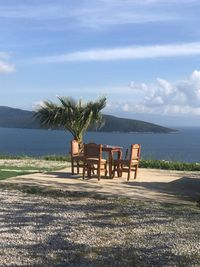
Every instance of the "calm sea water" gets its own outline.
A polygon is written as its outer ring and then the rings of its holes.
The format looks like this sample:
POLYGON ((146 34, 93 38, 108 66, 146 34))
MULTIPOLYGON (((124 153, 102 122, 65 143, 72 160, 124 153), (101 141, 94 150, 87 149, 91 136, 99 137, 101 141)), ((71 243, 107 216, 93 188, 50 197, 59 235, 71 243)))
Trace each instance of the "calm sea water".
MULTIPOLYGON (((142 157, 145 158, 182 161, 189 162, 200 162, 200 128, 180 128, 178 133, 162 134, 140 133, 97 133, 91 132, 86 135, 84 139, 85 142, 93 141, 97 143, 122 146, 124 149, 130 146, 131 143, 140 143, 142 146, 142 157)), ((62 131, 40 130, 5 128, 0 128, 0 154, 18 155, 39 156, 52 154, 63 155, 68 154, 70 149, 70 141, 72 137, 69 133, 62 131)))

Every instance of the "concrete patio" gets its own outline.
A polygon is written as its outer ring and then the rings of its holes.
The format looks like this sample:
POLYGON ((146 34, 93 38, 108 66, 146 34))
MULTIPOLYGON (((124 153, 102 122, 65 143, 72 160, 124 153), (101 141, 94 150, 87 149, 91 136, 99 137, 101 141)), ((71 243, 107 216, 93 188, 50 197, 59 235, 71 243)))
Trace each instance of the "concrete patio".
POLYGON ((134 199, 149 200, 155 200, 160 202, 175 203, 186 203, 196 199, 200 194, 200 172, 187 172, 150 169, 139 169, 137 180, 131 179, 128 183, 126 179, 126 174, 119 178, 115 177, 114 179, 102 178, 99 182, 96 177, 83 180, 81 175, 71 175, 71 169, 69 167, 59 171, 47 173, 37 173, 14 177, 2 182, 5 183, 14 183, 26 185, 31 185, 43 187, 48 187, 61 190, 91 193, 96 193, 106 195, 116 195, 122 197, 130 197, 134 199))

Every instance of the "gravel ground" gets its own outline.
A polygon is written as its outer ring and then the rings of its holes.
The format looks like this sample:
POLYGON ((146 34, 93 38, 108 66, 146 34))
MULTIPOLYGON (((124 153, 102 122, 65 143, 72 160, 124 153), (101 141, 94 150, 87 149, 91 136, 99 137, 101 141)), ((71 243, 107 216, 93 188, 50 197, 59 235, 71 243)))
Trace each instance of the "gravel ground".
POLYGON ((20 167, 28 167, 45 168, 64 168, 70 165, 70 163, 69 162, 55 161, 46 160, 40 159, 36 159, 28 158, 26 159, 0 159, 0 166, 4 166, 7 167, 11 166, 20 167))
POLYGON ((22 193, 20 191, 0 189, 0 266, 123 266, 200 266, 200 209, 194 206, 190 206, 166 204, 160 204, 153 202, 136 201, 122 198, 111 198, 105 199, 90 197, 63 197, 55 198, 48 196, 33 195, 22 193))

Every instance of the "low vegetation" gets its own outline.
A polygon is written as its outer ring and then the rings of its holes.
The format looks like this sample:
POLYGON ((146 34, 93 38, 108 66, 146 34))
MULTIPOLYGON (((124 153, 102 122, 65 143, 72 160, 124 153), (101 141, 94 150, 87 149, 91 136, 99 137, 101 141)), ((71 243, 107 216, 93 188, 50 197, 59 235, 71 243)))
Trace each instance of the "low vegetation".
MULTIPOLYGON (((0 170, 0 180, 2 180, 16 176, 28 174, 29 173, 25 171, 21 171, 17 172, 13 171, 0 170)), ((32 173, 34 173, 33 171, 32 173)))
POLYGON ((139 167, 144 168, 162 169, 169 170, 190 171, 200 171, 200 163, 194 163, 178 162, 174 161, 156 160, 148 160, 142 159, 140 162, 140 163, 139 167))
MULTIPOLYGON (((141 168, 163 169, 168 170, 190 171, 200 171, 200 161, 199 163, 193 162, 188 162, 170 161, 163 160, 147 159, 141 159, 139 166, 141 168)), ((55 155, 49 155, 41 157, 46 160, 62 161, 66 161, 70 162, 70 156, 65 156, 59 155, 61 156, 55 155)))
MULTIPOLYGON (((193 162, 189 163, 189 162, 169 161, 165 160, 145 159, 141 159, 139 167, 142 168, 162 169, 169 170, 191 171, 200 171, 200 162, 198 163, 193 162)), ((40 157, 30 157, 25 155, 19 156, 14 156, 5 154, 1 154, 3 155, 0 155, 0 159, 5 159, 32 160, 42 160, 46 161, 65 162, 70 162, 70 155, 47 155, 40 157)))
POLYGON ((47 161, 43 159, 36 159, 24 157, 16 158, 18 157, 7 157, 9 158, 0 159, 0 180, 3 180, 11 177, 28 174, 32 173, 43 172, 48 172, 58 170, 63 168, 66 167, 66 162, 62 162, 50 160, 47 161))

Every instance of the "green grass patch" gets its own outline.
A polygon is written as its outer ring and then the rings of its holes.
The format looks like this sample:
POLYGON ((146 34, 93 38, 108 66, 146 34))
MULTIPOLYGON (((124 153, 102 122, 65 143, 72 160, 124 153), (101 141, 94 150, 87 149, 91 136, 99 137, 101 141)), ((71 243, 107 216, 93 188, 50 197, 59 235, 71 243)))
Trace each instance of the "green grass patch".
POLYGON ((39 156, 35 156, 19 155, 2 154, 0 154, 0 159, 40 159, 54 161, 70 161, 70 155, 51 155, 39 156))
POLYGON ((189 171, 200 171, 200 163, 189 163, 172 161, 158 160, 148 160, 142 159, 140 162, 139 167, 144 168, 162 169, 168 170, 172 170, 189 171))
POLYGON ((12 171, 10 170, 23 171, 37 171, 41 172, 48 171, 53 171, 61 169, 61 167, 35 167, 30 165, 29 167, 29 165, 21 166, 17 166, 13 165, 15 166, 0 165, 0 171, 6 171, 4 170, 12 171))
MULTIPOLYGON (((174 161, 161 160, 149 159, 141 159, 139 166, 139 167, 144 168, 162 169, 169 170, 192 171, 200 171, 200 163, 193 163, 174 161)), ((0 155, 0 159, 16 159, 21 160, 19 159, 25 160, 32 159, 49 161, 70 162, 71 160, 70 155, 48 155, 40 157, 29 157, 25 155, 19 156, 4 155, 0 155)), ((31 170, 32 168, 34 171, 34 167, 26 167, 31 170)), ((53 169, 49 169, 46 171, 50 171, 53 169)), ((15 166, 14 169, 16 169, 15 166)), ((43 170, 42 167, 41 170, 43 170)))
MULTIPOLYGON (((12 171, 0 171, 0 180, 4 180, 9 178, 21 175, 30 174, 30 172, 22 171, 18 172, 12 171)), ((31 173, 35 173, 34 171, 31 173)))
POLYGON ((37 167, 25 165, 25 166, 15 166, 0 165, 0 180, 5 180, 5 179, 21 175, 29 174, 33 173, 42 172, 47 172, 56 171, 64 167, 50 167, 52 168, 44 167, 37 167))
MULTIPOLYGON (((191 171, 200 171, 200 163, 191 163, 175 161, 158 160, 150 159, 141 159, 139 168, 140 167, 143 168, 150 168, 159 169, 172 170, 191 171)), ((71 162, 70 155, 65 156, 59 155, 46 155, 48 156, 44 156, 41 158, 45 160, 56 161, 64 161, 71 162)))
MULTIPOLYGON (((160 160, 148 159, 141 159, 139 167, 144 168, 162 169, 169 170, 191 171, 200 171, 200 163, 192 163, 173 161, 160 160)), ((60 155, 61 156, 55 155, 48 155, 43 157, 42 158, 42 159, 52 161, 65 161, 70 162, 71 160, 69 154, 68 156, 64 156, 60 155)))
POLYGON ((71 155, 47 155, 39 157, 30 156, 24 155, 14 155, 4 154, 0 154, 0 159, 20 159, 18 160, 23 159, 40 159, 50 161, 71 161, 70 156, 71 155))
POLYGON ((66 161, 70 162, 71 160, 70 155, 65 155, 67 156, 61 155, 48 155, 41 157, 41 158, 48 161, 66 161))
POLYGON ((0 159, 27 159, 31 158, 25 155, 14 155, 4 154, 0 154, 0 159))

